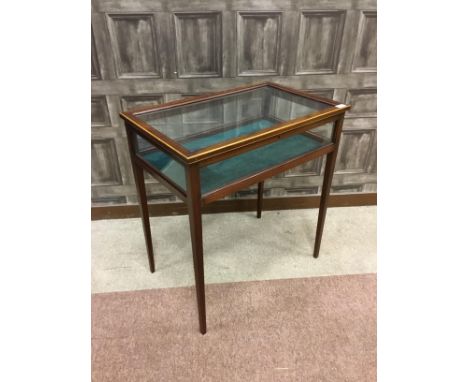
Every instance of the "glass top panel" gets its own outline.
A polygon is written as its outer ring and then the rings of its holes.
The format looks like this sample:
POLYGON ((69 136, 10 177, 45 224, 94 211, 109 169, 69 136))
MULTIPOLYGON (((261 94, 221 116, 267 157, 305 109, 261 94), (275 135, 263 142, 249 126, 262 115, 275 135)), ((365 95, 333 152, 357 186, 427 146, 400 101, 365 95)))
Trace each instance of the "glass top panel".
POLYGON ((188 105, 138 114, 137 117, 178 143, 191 152, 195 152, 228 140, 252 134, 275 125, 329 108, 331 105, 310 99, 268 86, 262 87, 188 105))

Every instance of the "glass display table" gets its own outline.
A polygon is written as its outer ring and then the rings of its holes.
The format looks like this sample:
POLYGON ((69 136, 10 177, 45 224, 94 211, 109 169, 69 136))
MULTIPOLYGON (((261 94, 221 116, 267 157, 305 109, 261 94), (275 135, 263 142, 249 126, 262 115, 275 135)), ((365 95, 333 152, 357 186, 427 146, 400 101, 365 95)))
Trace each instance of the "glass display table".
POLYGON ((120 114, 125 123, 132 165, 139 198, 150 271, 155 272, 155 266, 144 177, 144 169, 170 189, 188 205, 200 331, 206 334, 206 319, 201 211, 202 206, 253 184, 258 184, 257 201, 257 218, 261 217, 264 180, 298 165, 323 155, 327 155, 313 255, 318 258, 332 178, 338 150, 344 115, 351 106, 273 83, 261 83, 138 109, 134 109, 120 114))

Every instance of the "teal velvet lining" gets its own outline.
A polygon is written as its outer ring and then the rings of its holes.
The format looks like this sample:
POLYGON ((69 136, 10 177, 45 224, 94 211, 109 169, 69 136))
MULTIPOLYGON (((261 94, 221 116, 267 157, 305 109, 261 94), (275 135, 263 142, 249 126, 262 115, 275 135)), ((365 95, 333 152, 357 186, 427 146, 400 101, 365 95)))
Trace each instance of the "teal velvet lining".
POLYGON ((148 153, 141 153, 140 155, 147 161, 154 166, 161 172, 178 185, 184 190, 186 190, 186 186, 185 173, 184 167, 178 162, 168 155, 161 151, 153 151, 148 153))
MULTIPOLYGON (((202 168, 200 173, 202 194, 210 192, 236 180, 271 167, 293 158, 314 150, 323 145, 319 142, 308 136, 298 134, 241 154, 202 168)), ((161 151, 155 151, 145 154, 141 152, 142 157, 153 165, 182 188, 186 189, 184 169, 182 165, 161 151)), ((228 131, 214 135, 202 138, 188 142, 196 149, 198 140, 203 140, 203 143, 199 143, 201 147, 207 147, 206 141, 212 138, 212 144, 226 139, 228 131)), ((271 122, 267 120, 261 120, 233 130, 238 130, 242 128, 256 130, 260 129, 262 121, 271 122)), ((231 136, 237 136, 234 131, 231 136)))
POLYGON ((203 194, 209 192, 238 179, 268 168, 311 151, 320 147, 320 143, 304 135, 296 135, 279 141, 219 162, 213 164, 205 167, 201 168, 201 181, 203 194))
POLYGON ((211 135, 203 137, 198 138, 187 142, 182 142, 182 145, 189 150, 193 152, 207 147, 226 140, 245 135, 264 129, 273 125, 277 123, 267 119, 261 119, 256 121, 242 125, 238 127, 227 130, 211 135))

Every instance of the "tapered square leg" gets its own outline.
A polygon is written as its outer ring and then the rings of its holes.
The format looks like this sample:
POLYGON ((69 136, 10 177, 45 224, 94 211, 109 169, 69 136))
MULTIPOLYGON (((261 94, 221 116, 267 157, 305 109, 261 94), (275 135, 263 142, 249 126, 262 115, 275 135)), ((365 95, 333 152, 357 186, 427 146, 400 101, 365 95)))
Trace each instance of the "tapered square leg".
POLYGON ((155 264, 153 248, 151 231, 150 224, 149 213, 147 201, 146 190, 144 180, 144 173, 142 168, 136 165, 134 168, 135 178, 135 182, 137 186, 139 196, 141 215, 143 226, 146 246, 149 264, 150 269, 151 273, 155 273, 155 264))
POLYGON ((135 163, 136 148, 135 135, 128 126, 126 129, 131 160, 139 202, 144 233, 149 265, 151 273, 155 273, 155 264, 152 240, 147 199, 146 190, 144 179, 144 170, 135 163))
POLYGON ((335 122, 333 141, 335 145, 335 149, 331 153, 327 154, 323 184, 319 210, 313 254, 314 258, 318 258, 320 249, 326 214, 327 210, 330 191, 338 150, 342 130, 343 118, 335 122))
POLYGON ((204 276, 203 250, 202 227, 201 202, 201 194, 200 187, 199 170, 197 166, 187 167, 187 187, 188 195, 187 202, 189 215, 192 249, 196 291, 198 307, 199 323, 200 333, 205 334, 207 330, 206 321, 205 291, 204 276))
POLYGON ((257 218, 261 218, 263 203, 264 181, 258 183, 257 194, 257 218))
POLYGON ((319 212, 317 224, 313 255, 316 259, 319 255, 321 242, 324 226, 327 209, 329 195, 330 191, 331 181, 333 173, 334 167, 334 156, 335 152, 327 154, 326 161, 326 165, 324 177, 324 182, 322 188, 322 195, 321 195, 319 212))

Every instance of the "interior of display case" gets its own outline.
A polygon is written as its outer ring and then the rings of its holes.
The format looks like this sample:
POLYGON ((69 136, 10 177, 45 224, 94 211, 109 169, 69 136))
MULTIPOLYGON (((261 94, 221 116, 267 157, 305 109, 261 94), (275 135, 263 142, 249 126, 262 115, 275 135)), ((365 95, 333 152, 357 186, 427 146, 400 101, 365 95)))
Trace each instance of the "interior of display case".
MULTIPOLYGON (((283 91, 269 86, 229 95, 224 97, 172 108, 137 114, 138 117, 182 146, 192 154, 211 147, 233 141, 242 137, 247 137, 272 128, 286 122, 329 108, 328 104, 283 91)), ((209 193, 237 180, 262 171, 289 160, 321 148, 331 142, 333 123, 328 124, 294 135, 203 167, 200 170, 201 188, 202 194, 209 193)), ((144 138, 138 136, 137 154, 185 191, 185 167, 163 151, 158 149, 144 138)))

